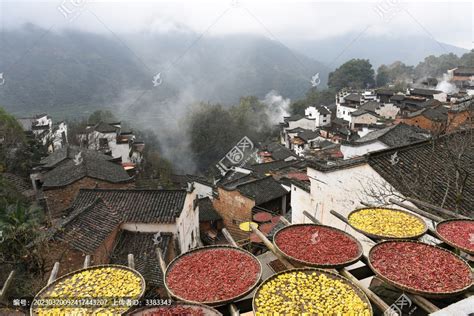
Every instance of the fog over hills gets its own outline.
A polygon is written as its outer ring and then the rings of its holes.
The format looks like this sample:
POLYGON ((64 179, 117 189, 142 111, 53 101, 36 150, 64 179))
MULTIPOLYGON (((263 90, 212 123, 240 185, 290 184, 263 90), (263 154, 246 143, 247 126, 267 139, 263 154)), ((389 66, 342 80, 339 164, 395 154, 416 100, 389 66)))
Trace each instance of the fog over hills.
POLYGON ((239 96, 254 95, 263 98, 270 90, 276 90, 287 97, 294 98, 302 96, 311 86, 311 76, 319 72, 324 86, 329 69, 323 64, 289 49, 275 41, 251 35, 234 35, 196 39, 199 35, 187 32, 159 33, 122 34, 119 38, 74 30, 53 32, 28 24, 20 29, 9 31, 4 34, 5 47, 0 50, 0 67, 3 71, 6 83, 0 90, 0 103, 14 113, 27 113, 41 111, 51 112, 59 116, 90 111, 96 108, 133 105, 140 107, 140 102, 134 102, 143 93, 148 96, 148 101, 159 102, 187 95, 189 100, 230 104, 238 102, 239 96), (161 84, 154 86, 153 77, 160 73, 161 84))
POLYGON ((304 41, 284 43, 258 35, 236 34, 213 36, 201 36, 189 30, 162 32, 140 32, 114 35, 73 30, 51 31, 28 23, 20 28, 5 30, 2 38, 4 45, 0 51, 0 71, 4 73, 5 83, 0 90, 0 103, 8 110, 19 115, 45 111, 61 118, 80 114, 85 115, 98 108, 118 109, 126 115, 140 115, 140 108, 160 113, 164 104, 187 105, 200 101, 221 103, 225 105, 235 104, 241 96, 252 95, 262 98, 273 89, 286 98, 294 99, 302 97, 311 86, 311 77, 318 72, 321 79, 320 87, 324 87, 331 69, 353 57, 369 59, 374 65, 400 60, 409 64, 414 64, 430 54, 438 55, 448 50, 459 54, 466 50, 445 44, 439 44, 430 39, 409 37, 403 39, 363 37, 349 45, 351 35, 319 41, 304 41), (154 86, 153 77, 160 74, 159 85, 154 86))

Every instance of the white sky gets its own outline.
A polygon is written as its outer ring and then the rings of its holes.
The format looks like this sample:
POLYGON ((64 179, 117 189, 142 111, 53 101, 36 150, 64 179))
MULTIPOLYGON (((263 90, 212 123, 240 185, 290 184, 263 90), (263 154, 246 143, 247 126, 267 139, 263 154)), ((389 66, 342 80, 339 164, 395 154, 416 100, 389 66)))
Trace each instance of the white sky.
POLYGON ((399 0, 357 1, 275 0, 221 0, 217 1, 181 0, 175 1, 155 0, 151 1, 71 0, 43 1, 0 0, 0 25, 4 28, 10 28, 29 22, 57 30, 64 28, 76 28, 96 32, 114 32, 118 33, 139 31, 150 32, 165 32, 171 30, 191 30, 199 34, 223 35, 234 33, 251 33, 275 38, 283 42, 290 39, 321 39, 352 32, 361 32, 369 25, 368 33, 394 36, 415 35, 431 37, 439 41, 470 49, 472 49, 474 22, 473 23, 474 7, 471 1, 411 1, 403 2, 399 0), (65 18, 57 8, 63 4, 67 8, 83 8, 82 13, 72 21, 65 18))

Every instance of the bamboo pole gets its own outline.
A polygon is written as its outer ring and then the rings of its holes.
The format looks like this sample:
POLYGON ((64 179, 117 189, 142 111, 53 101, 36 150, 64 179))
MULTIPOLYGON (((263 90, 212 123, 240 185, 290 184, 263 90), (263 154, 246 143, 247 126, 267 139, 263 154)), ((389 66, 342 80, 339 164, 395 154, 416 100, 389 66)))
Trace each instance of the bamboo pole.
POLYGON ((281 216, 279 220, 279 221, 285 225, 289 225, 291 224, 285 217, 281 216))
POLYGON ((437 222, 444 220, 444 219, 440 217, 425 211, 419 210, 419 209, 405 204, 397 200, 390 198, 389 197, 389 202, 397 205, 411 211, 437 222))
MULTIPOLYGON (((439 310, 439 308, 424 297, 418 295, 408 294, 409 298, 414 302, 421 308, 427 312, 429 313, 433 313, 439 310)), ((345 223, 348 224, 348 220, 343 216, 337 212, 331 209, 330 213, 345 223)), ((368 258, 364 255, 363 256, 366 262, 368 262, 368 258)), ((372 242, 377 242, 372 239, 372 238, 368 237, 372 242)))
POLYGON ((321 224, 321 222, 320 222, 312 215, 306 211, 303 211, 303 214, 310 220, 314 223, 317 224, 321 224))
MULTIPOLYGON (((156 249, 156 253, 159 263, 160 268, 162 272, 163 278, 163 283, 164 281, 167 268, 163 255, 161 248, 157 247, 156 249)), ((165 291, 167 298, 171 298, 171 296, 165 286, 165 291)))
POLYGON ((240 312, 235 304, 230 304, 229 307, 229 311, 231 316, 239 316, 240 314, 240 312))
POLYGON ((52 270, 49 278, 47 282, 47 285, 50 285, 56 279, 59 269, 59 262, 55 262, 55 263, 52 270))
POLYGON ((85 259, 84 260, 83 268, 88 268, 90 265, 91 261, 91 257, 90 255, 86 255, 85 259))
POLYGON ((10 285, 13 280, 13 277, 15 273, 15 270, 11 270, 3 286, 0 290, 0 301, 5 296, 6 292, 8 289, 10 285))
POLYGON ((128 262, 128 267, 132 268, 130 269, 135 269, 135 265, 134 256, 133 254, 128 254, 128 258, 127 256, 128 262))
POLYGON ((274 246, 258 228, 254 225, 250 225, 250 226, 252 230, 263 242, 266 247, 275 254, 275 255, 283 264, 288 269, 293 269, 294 267, 291 263, 278 252, 274 246))
POLYGON ((413 198, 408 197, 405 199, 413 203, 418 204, 431 209, 448 216, 463 219, 469 219, 469 217, 451 211, 443 208, 415 198, 413 198))
POLYGON ((236 248, 240 247, 238 245, 225 227, 224 229, 223 227, 222 232, 223 234, 226 239, 233 247, 238 247, 236 248))

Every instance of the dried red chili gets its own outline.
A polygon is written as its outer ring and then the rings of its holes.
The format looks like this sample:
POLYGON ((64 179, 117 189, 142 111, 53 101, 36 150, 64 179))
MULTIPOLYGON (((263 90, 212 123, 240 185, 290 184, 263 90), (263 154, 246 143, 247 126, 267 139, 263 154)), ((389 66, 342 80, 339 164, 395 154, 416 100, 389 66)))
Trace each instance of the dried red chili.
POLYGON ((210 248, 208 249, 203 249, 182 257, 173 265, 167 274, 166 281, 168 286, 174 294, 184 299, 200 302, 212 302, 230 299, 243 294, 255 284, 260 273, 260 265, 253 257, 239 250, 217 248, 217 249, 210 248))
POLYGON ((198 306, 187 306, 174 305, 170 306, 157 308, 150 312, 146 312, 142 315, 144 316, 202 316, 206 315, 202 308, 198 306))
POLYGON ((430 245, 421 243, 405 241, 393 241, 376 245, 372 250, 370 256, 370 261, 375 270, 387 279, 413 289, 426 292, 440 293, 445 292, 454 292, 463 289, 471 284, 471 271, 467 265, 453 254, 430 245))
POLYGON ((457 221, 450 221, 442 223, 437 226, 437 232, 444 238, 448 241, 465 249, 472 251, 474 251, 474 221, 466 221, 461 220, 457 221))
POLYGON ((275 237, 275 243, 281 251, 291 257, 304 261, 316 264, 336 265, 344 263, 356 258, 359 254, 359 247, 357 242, 349 236, 337 230, 328 227, 311 225, 297 225, 287 227, 279 232, 275 237))

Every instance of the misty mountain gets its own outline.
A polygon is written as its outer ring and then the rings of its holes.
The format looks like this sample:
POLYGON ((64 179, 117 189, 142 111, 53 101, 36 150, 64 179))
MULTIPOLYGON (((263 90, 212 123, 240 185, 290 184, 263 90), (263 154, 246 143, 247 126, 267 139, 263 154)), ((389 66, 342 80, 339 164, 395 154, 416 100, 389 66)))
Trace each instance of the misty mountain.
POLYGON ((448 44, 436 41, 427 35, 425 36, 411 36, 395 37, 388 34, 381 36, 369 35, 369 34, 351 33, 322 40, 302 41, 287 41, 288 46, 310 57, 315 58, 333 68, 337 67, 350 59, 355 58, 369 59, 375 70, 382 64, 390 64, 396 61, 400 61, 408 65, 416 65, 429 55, 433 55, 437 56, 451 52, 461 56, 469 50, 448 44))
POLYGON ((262 99, 270 90, 276 90, 285 97, 300 98, 311 86, 310 79, 315 73, 319 73, 322 87, 326 83, 328 70, 323 64, 290 50, 277 42, 261 37, 246 35, 238 35, 222 37, 208 37, 190 32, 124 34, 99 34, 68 30, 60 31, 49 31, 30 24, 14 30, 6 30, 1 39, 2 47, 0 51, 0 73, 4 74, 5 84, 0 87, 0 105, 15 114, 30 114, 34 112, 46 111, 59 117, 70 117, 76 114, 86 114, 98 108, 112 108, 138 115, 141 109, 158 108, 163 101, 173 108, 173 102, 182 102, 185 95, 185 102, 207 101, 228 104, 236 103, 241 96, 254 95, 262 99), (152 81, 157 78, 155 86, 152 81))

